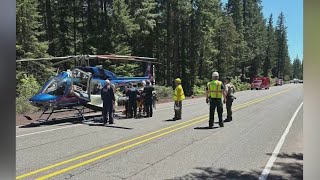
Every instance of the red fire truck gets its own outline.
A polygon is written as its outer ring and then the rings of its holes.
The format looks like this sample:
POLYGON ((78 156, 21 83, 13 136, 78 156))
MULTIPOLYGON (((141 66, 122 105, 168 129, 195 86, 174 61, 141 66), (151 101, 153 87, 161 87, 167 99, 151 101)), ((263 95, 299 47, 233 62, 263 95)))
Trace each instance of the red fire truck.
POLYGON ((268 77, 258 77, 254 78, 252 83, 251 84, 251 90, 256 89, 256 90, 260 90, 264 88, 265 89, 269 89, 270 85, 270 78, 268 77))

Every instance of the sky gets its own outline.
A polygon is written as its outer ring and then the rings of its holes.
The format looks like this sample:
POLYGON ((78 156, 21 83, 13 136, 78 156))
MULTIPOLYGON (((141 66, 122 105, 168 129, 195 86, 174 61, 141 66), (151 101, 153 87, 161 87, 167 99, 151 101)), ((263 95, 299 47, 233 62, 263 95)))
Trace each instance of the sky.
MULTIPOLYGON (((287 27, 287 35, 289 50, 289 55, 292 62, 297 56, 298 56, 301 61, 303 58, 303 0, 262 0, 262 5, 263 9, 262 10, 265 18, 269 18, 269 17, 272 12, 273 16, 273 22, 275 26, 280 12, 282 11, 285 17, 285 24, 287 27)), ((229 0, 222 0, 223 3, 225 3, 229 0)))

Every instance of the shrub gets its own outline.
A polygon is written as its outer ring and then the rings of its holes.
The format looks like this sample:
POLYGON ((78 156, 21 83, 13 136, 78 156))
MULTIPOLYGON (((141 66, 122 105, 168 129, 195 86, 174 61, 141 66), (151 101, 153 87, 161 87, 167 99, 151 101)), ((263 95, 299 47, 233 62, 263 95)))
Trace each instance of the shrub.
POLYGON ((173 91, 174 90, 170 87, 162 86, 157 86, 156 84, 155 89, 156 93, 157 91, 157 96, 159 99, 163 98, 167 98, 172 97, 173 91))
POLYGON ((194 94, 196 96, 201 96, 205 95, 205 86, 194 86, 194 90, 193 88, 194 94))
POLYGON ((270 78, 270 86, 275 86, 276 82, 276 78, 270 78))
POLYGON ((231 83, 235 86, 237 92, 238 91, 250 90, 251 87, 249 83, 245 82, 241 82, 241 79, 238 77, 234 77, 236 78, 231 79, 231 83))
POLYGON ((36 80, 32 75, 29 76, 25 74, 21 74, 17 77, 20 83, 19 84, 17 90, 16 105, 16 113, 23 114, 24 114, 31 111, 37 110, 37 108, 33 107, 28 101, 31 96, 33 95, 39 90, 40 86, 36 80))

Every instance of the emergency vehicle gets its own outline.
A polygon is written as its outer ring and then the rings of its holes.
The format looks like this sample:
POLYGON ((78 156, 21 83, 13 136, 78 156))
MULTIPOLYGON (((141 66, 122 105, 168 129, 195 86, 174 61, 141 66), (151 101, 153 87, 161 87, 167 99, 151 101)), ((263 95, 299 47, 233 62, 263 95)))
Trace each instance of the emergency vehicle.
POLYGON ((260 90, 264 88, 265 89, 269 89, 270 85, 270 78, 268 77, 258 77, 254 78, 252 83, 251 84, 251 90, 256 89, 256 90, 260 90))
POLYGON ((274 85, 278 86, 282 86, 283 84, 283 79, 277 79, 276 82, 276 84, 274 85))

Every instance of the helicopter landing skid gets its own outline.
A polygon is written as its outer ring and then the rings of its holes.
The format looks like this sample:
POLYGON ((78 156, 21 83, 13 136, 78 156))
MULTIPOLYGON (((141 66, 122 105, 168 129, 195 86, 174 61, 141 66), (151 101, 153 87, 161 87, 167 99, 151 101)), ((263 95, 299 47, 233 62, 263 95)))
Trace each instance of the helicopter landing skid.
POLYGON ((79 112, 75 114, 78 115, 79 118, 80 116, 83 121, 86 121, 86 119, 83 114, 85 113, 85 107, 81 107, 83 108, 72 108, 56 109, 54 108, 50 111, 52 112, 46 112, 50 109, 45 109, 39 117, 39 119, 45 114, 49 114, 49 116, 43 121, 48 121, 52 114, 57 113, 71 111, 77 110, 79 112))

